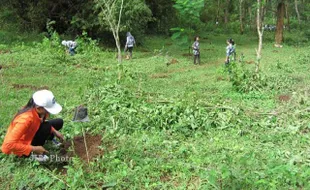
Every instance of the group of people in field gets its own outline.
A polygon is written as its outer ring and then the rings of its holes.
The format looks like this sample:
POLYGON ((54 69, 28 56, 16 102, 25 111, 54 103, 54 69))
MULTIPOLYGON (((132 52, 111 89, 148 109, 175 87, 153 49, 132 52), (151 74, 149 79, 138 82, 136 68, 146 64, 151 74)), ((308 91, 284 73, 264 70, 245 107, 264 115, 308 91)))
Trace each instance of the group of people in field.
MULTIPOLYGON (((127 32, 126 37, 126 41, 125 45, 124 52, 127 52, 126 59, 131 59, 132 57, 133 48, 136 42, 135 43, 135 38, 133 36, 130 32, 127 32)), ((76 54, 75 50, 77 46, 77 42, 76 41, 68 40, 70 41, 63 40, 61 43, 62 45, 66 47, 66 52, 70 54, 72 56, 76 54)))
MULTIPOLYGON (((50 114, 57 114, 62 110, 62 106, 58 104, 52 92, 48 90, 39 90, 33 94, 26 105, 20 110, 16 114, 10 124, 6 134, 1 148, 3 153, 8 154, 14 154, 19 157, 30 157, 41 162, 50 160, 47 155, 48 151, 43 146, 47 140, 50 140, 57 146, 61 144, 58 140, 63 141, 65 137, 59 132, 63 126, 63 119, 49 119, 50 114)), ((126 59, 131 59, 134 45, 136 43, 134 37, 128 31, 126 37, 125 51, 127 55, 126 59)), ((225 65, 229 65, 231 59, 235 54, 235 44, 233 39, 228 39, 227 41, 225 65)), ((194 60, 194 64, 200 64, 200 54, 199 37, 196 36, 192 45, 194 60)), ((69 54, 74 56, 77 45, 76 41, 62 41, 62 45, 66 46, 69 54)), ((88 120, 87 112, 83 111, 86 113, 80 121, 83 122, 88 120)))
MULTIPOLYGON (((31 158, 40 162, 44 162, 49 161, 48 152, 43 146, 49 139, 56 147, 60 146, 62 141, 64 141, 64 137, 60 131, 63 126, 63 119, 58 118, 56 119, 49 119, 50 114, 57 114, 62 110, 62 106, 58 104, 52 92, 48 90, 39 90, 32 95, 27 104, 20 109, 15 115, 9 126, 3 141, 1 148, 2 153, 7 154, 13 154, 19 157, 31 158)), ((131 33, 127 32, 126 38, 125 51, 127 55, 126 59, 131 59, 135 40, 131 33)), ((78 44, 74 41, 67 41, 65 40, 60 43, 66 47, 66 52, 72 56, 76 54, 75 50, 78 44)), ((75 113, 74 121, 78 121, 83 122, 88 121, 87 109, 79 107, 79 110, 75 113)))
MULTIPOLYGON (((230 38, 231 39, 227 39, 226 44, 227 42, 226 52, 225 65, 227 66, 233 57, 234 59, 236 54, 235 48, 235 44, 234 40, 230 38)), ((124 52, 127 52, 126 59, 131 59, 132 57, 133 48, 136 42, 135 43, 135 39, 133 36, 130 32, 127 32, 126 37, 126 41, 125 45, 124 52)), ((200 40, 199 36, 197 36, 194 38, 194 42, 192 45, 194 60, 194 64, 200 64, 200 49, 199 40, 200 40)), ((66 40, 62 41, 62 45, 63 45, 67 48, 67 52, 71 55, 73 55, 75 54, 75 50, 77 46, 77 42, 73 41, 64 41, 66 40)))
MULTIPOLYGON (((225 62, 225 66, 228 66, 230 62, 230 61, 235 59, 236 52, 235 47, 235 43, 233 39, 231 38, 229 39, 227 39, 226 44, 227 42, 226 53, 225 62)), ((200 40, 199 36, 196 36, 194 39, 194 43, 192 45, 194 60, 194 64, 200 64, 200 49, 199 40, 200 40)))

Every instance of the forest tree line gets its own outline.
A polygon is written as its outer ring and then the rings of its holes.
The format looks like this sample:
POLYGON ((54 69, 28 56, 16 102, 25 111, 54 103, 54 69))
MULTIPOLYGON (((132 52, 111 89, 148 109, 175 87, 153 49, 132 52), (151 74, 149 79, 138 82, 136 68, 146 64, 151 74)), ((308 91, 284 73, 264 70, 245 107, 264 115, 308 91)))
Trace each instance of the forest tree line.
MULTIPOLYGON (((188 35, 202 31, 232 32, 242 34, 252 32, 256 32, 256 14, 257 0, 125 0, 121 20, 120 32, 130 31, 138 37, 144 34, 161 34, 170 35, 174 34, 175 38, 182 36, 182 32, 188 35)), ((5 20, 16 24, 21 31, 33 31, 42 32, 46 31, 46 26, 49 21, 54 21, 54 27, 58 33, 75 36, 80 34, 85 30, 91 37, 103 37, 111 34, 110 30, 107 24, 103 22, 99 15, 100 11, 97 4, 109 2, 115 2, 115 7, 120 6, 120 0, 96 0, 92 1, 80 0, 32 0, 28 1, 24 0, 14 0, 6 1, 2 0, 1 12, 0 15, 2 22, 5 20)), ((271 28, 277 26, 277 21, 282 18, 283 28, 287 30, 305 30, 306 35, 310 35, 309 25, 310 17, 310 4, 305 0, 262 0, 263 6, 263 23, 271 28)))

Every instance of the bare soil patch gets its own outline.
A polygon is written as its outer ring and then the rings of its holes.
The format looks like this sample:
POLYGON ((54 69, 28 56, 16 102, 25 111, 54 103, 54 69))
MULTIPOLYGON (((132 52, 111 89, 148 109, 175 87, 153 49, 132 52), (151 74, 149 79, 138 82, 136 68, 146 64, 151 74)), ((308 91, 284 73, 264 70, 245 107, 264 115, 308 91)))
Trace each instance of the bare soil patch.
POLYGON ((169 74, 165 73, 155 73, 157 74, 153 74, 152 73, 151 78, 169 78, 169 74))
POLYGON ((163 174, 165 175, 160 176, 160 181, 163 182, 167 182, 171 181, 171 177, 167 174, 163 174))
POLYGON ((252 59, 251 61, 245 61, 245 63, 250 64, 254 64, 255 63, 252 59))
POLYGON ((13 88, 18 89, 23 89, 28 88, 34 90, 50 89, 49 88, 48 86, 37 86, 25 84, 12 84, 13 88))
POLYGON ((225 81, 226 79, 220 76, 218 78, 217 76, 217 81, 225 81))
POLYGON ((278 98, 279 101, 284 102, 288 102, 291 98, 291 96, 290 95, 282 94, 284 95, 279 95, 278 98))
POLYGON ((192 54, 190 53, 185 53, 181 55, 185 57, 192 56, 192 54))
POLYGON ((9 50, 0 50, 0 54, 8 54, 13 53, 9 50))
POLYGON ((97 156, 102 155, 103 151, 99 149, 100 144, 101 146, 102 139, 101 135, 97 135, 85 134, 85 137, 86 143, 83 136, 79 136, 75 137, 72 141, 69 141, 65 142, 61 150, 60 149, 60 154, 64 156, 69 156, 69 157, 73 156, 77 156, 83 160, 88 162, 87 153, 88 151, 89 161, 90 159, 90 161, 97 156), (69 148, 72 147, 72 150, 69 148), (87 152, 86 151, 86 146, 87 148, 87 152))
POLYGON ((5 65, 1 65, 2 67, 2 69, 6 69, 13 68, 17 67, 17 64, 13 63, 14 64, 5 65))
POLYGON ((179 62, 177 59, 174 58, 172 59, 167 63, 166 62, 167 66, 168 66, 172 64, 175 64, 179 62))

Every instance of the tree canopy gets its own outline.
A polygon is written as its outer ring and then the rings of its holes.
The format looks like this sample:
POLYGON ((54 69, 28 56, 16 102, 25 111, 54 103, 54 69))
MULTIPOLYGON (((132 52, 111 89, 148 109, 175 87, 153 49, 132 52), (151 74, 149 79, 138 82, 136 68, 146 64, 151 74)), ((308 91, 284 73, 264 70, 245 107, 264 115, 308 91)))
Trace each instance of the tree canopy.
MULTIPOLYGON (((121 19, 120 32, 130 31, 137 36, 141 36, 146 33, 153 34, 165 34, 171 35, 176 32, 169 29, 174 28, 183 28, 188 31, 189 35, 202 31, 229 32, 242 33, 256 32, 256 8, 257 2, 254 0, 241 0, 237 1, 227 0, 223 1, 217 0, 201 0, 197 1, 189 0, 128 0, 124 2, 124 13, 121 19)), ((21 31, 35 31, 42 32, 46 31, 46 23, 49 21, 55 21, 54 27, 57 32, 67 34, 74 36, 78 35, 85 31, 91 36, 96 37, 109 34, 111 29, 101 24, 98 15, 100 12, 96 6, 96 1, 60 0, 51 1, 45 0, 35 0, 29 1, 17 0, 3 1, 0 16, 2 22, 8 22, 15 23, 21 31)), ((292 1, 284 0, 280 0, 274 1, 266 0, 262 2, 265 8, 263 12, 264 18, 263 23, 271 27, 265 30, 274 30, 273 26, 280 26, 277 20, 282 17, 282 24, 285 30, 300 30, 308 37, 310 33, 308 25, 310 18, 310 5, 304 0, 296 0, 292 1)), ((281 42, 281 39, 276 38, 277 42, 281 42)), ((278 38, 281 33, 279 30, 278 38)))

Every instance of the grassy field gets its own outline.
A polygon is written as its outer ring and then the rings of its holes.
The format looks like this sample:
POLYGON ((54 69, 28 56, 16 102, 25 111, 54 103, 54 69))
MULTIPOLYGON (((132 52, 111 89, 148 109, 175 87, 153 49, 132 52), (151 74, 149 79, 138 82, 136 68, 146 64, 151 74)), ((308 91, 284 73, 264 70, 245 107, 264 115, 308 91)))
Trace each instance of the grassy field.
POLYGON ((102 135, 101 149, 103 153, 89 163, 75 156, 68 164, 58 163, 40 164, 27 159, 20 159, 0 154, 1 162, 0 189, 99 189, 103 188, 122 189, 309 189, 310 169, 309 147, 310 111, 309 89, 310 79, 309 73, 310 63, 309 45, 286 45, 282 48, 274 48, 272 43, 266 41, 264 45, 259 76, 253 75, 256 52, 257 40, 255 36, 246 36, 231 35, 236 40, 238 59, 242 53, 244 57, 234 65, 232 76, 225 71, 224 65, 226 36, 206 34, 201 39, 201 65, 194 65, 187 46, 178 46, 168 38, 153 36, 145 38, 144 46, 135 47, 133 60, 124 60, 122 64, 118 65, 113 50, 96 47, 94 42, 86 38, 80 40, 79 53, 74 56, 65 55, 62 47, 56 43, 58 39, 50 40, 25 36, 16 36, 6 39, 7 33, 0 33, 3 42, 0 46, 0 64, 2 68, 0 72, 0 133, 2 142, 8 125, 18 109, 25 104, 36 89, 49 88, 54 94, 64 110, 58 115, 66 120, 63 132, 68 141, 84 132, 102 135), (88 105, 91 122, 82 124, 71 122, 74 108, 81 104, 88 105))

